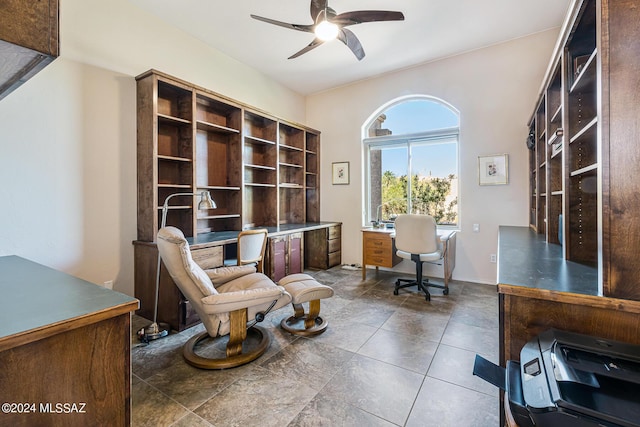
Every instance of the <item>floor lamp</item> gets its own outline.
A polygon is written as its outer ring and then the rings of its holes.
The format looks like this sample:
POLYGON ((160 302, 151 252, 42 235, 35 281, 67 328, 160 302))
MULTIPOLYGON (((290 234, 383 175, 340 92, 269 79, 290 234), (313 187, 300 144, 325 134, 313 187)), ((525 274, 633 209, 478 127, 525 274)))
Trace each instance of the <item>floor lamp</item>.
MULTIPOLYGON (((167 336, 169 331, 169 325, 165 324, 158 324, 157 319, 159 292, 159 288, 161 265, 161 260, 160 253, 158 252, 156 281, 155 286, 155 297, 153 323, 146 327, 139 330, 138 335, 140 341, 146 342, 167 336)), ((161 228, 165 228, 168 209, 168 203, 171 198, 179 196, 191 196, 200 195, 200 200, 198 204, 198 209, 202 210, 209 209, 216 209, 217 207, 208 190, 198 193, 175 193, 166 197, 162 209, 161 228)))

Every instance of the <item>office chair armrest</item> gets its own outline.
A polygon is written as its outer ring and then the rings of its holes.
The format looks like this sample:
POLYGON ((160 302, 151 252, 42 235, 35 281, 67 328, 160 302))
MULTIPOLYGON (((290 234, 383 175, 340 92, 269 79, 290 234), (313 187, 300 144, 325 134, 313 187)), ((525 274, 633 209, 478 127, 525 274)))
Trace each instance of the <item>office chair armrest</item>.
POLYGON ((216 287, 223 284, 235 279, 246 275, 251 274, 256 272, 255 266, 247 265, 245 266, 237 266, 219 267, 217 268, 204 270, 207 275, 216 287))
POLYGON ((440 236, 440 241, 442 242, 446 242, 450 240, 456 233, 456 231, 451 231, 449 234, 440 236))
POLYGON ((205 297, 201 301, 207 314, 214 314, 227 313, 236 310, 270 303, 286 295, 290 301, 291 297, 282 286, 273 286, 262 288, 252 289, 222 293, 205 297))

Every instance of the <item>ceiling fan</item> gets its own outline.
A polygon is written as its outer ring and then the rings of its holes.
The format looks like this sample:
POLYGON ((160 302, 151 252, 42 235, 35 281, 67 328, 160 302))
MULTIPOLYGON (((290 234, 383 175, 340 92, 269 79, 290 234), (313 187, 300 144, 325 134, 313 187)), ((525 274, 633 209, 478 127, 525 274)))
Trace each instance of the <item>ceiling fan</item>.
POLYGON ((292 59, 310 51, 325 42, 337 38, 350 48, 359 61, 365 57, 364 49, 355 34, 345 27, 362 23, 380 21, 400 21, 404 20, 403 12, 366 10, 360 11, 354 11, 337 14, 334 9, 328 7, 328 0, 311 0, 310 11, 314 24, 291 24, 251 14, 251 18, 272 24, 291 29, 315 34, 314 40, 308 45, 288 58, 292 59))

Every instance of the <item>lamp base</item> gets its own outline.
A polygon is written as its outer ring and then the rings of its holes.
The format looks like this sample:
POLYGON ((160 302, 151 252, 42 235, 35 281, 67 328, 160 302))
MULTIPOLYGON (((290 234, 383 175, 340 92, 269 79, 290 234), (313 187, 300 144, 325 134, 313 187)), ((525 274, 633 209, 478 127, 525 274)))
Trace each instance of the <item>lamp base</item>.
POLYGON ((168 334, 170 328, 168 324, 164 323, 158 323, 154 322, 148 326, 139 330, 137 333, 139 340, 143 342, 147 342, 161 338, 166 337, 168 334))

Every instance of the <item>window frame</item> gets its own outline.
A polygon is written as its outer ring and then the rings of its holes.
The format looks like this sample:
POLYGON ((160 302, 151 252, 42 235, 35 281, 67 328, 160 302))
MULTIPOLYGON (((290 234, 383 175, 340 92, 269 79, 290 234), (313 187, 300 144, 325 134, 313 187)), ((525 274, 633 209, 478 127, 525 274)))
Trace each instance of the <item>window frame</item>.
MULTIPOLYGON (((363 217, 364 225, 370 225, 374 215, 371 211, 371 149, 385 147, 407 147, 407 171, 412 172, 412 144, 438 143, 440 141, 454 139, 456 148, 456 176, 458 180, 457 209, 457 218, 458 220, 456 225, 438 225, 438 227, 444 229, 459 230, 461 221, 460 198, 460 160, 459 156, 460 150, 460 126, 445 128, 416 133, 396 135, 388 135, 376 137, 366 137, 362 139, 364 160, 364 180, 363 198, 364 202, 363 217)), ((411 180, 408 180, 407 193, 408 205, 409 211, 411 208, 411 180)), ((452 108, 445 103, 441 103, 443 107, 450 109, 458 114, 456 110, 452 108)), ((398 104, 397 103, 386 108, 387 109, 398 104)))

